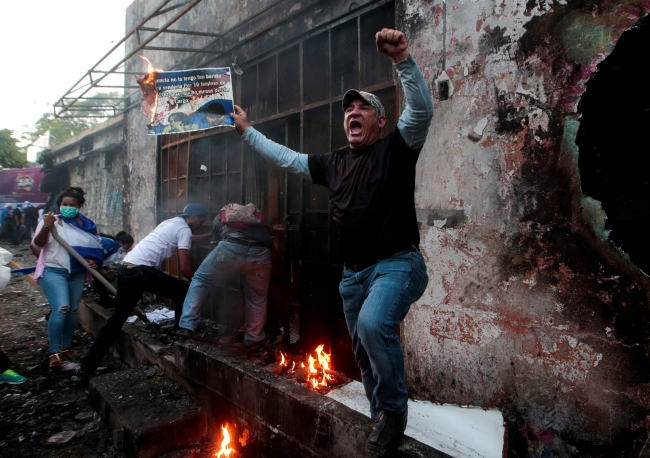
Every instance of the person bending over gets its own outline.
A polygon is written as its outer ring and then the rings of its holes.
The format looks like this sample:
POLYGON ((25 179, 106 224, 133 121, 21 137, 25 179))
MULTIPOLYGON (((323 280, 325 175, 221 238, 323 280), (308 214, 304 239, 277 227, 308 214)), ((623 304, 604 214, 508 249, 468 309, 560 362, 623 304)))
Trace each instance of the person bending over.
MULTIPOLYGON (((175 327, 180 319, 182 307, 189 285, 184 281, 159 270, 162 263, 176 252, 178 253, 181 274, 191 281, 194 274, 190 262, 190 250, 193 239, 192 232, 201 227, 208 213, 201 204, 188 204, 180 215, 162 222, 126 255, 117 270, 116 277, 117 292, 115 300, 115 309, 113 314, 99 332, 87 354, 81 359, 77 374, 85 380, 91 377, 107 352, 119 335, 122 326, 130 315, 145 291, 173 300, 176 307, 175 327)), ((193 237, 195 242, 208 240, 210 233, 193 237)))
POLYGON ((375 35, 377 50, 392 59, 405 93, 407 104, 394 131, 381 138, 381 129, 386 123, 385 111, 378 97, 373 94, 352 89, 343 96, 344 129, 349 145, 331 153, 320 155, 299 154, 269 140, 251 126, 245 111, 236 106, 232 118, 241 137, 264 157, 287 170, 328 188, 333 220, 336 224, 345 266, 339 289, 355 356, 360 368, 365 392, 370 404, 371 418, 377 420, 369 437, 367 447, 370 452, 382 454, 394 450, 401 442, 406 425, 408 393, 405 385, 404 358, 396 328, 404 319, 412 303, 420 299, 428 282, 424 259, 419 250, 419 234, 414 203, 415 171, 418 157, 426 139, 433 112, 433 105, 426 83, 418 66, 410 55, 404 33, 396 30, 383 29, 375 35))
POLYGON ((179 332, 185 334, 192 334, 196 329, 202 302, 215 284, 222 283, 227 279, 241 274, 245 297, 245 326, 244 345, 251 345, 265 339, 264 327, 266 320, 268 291, 271 267, 271 258, 270 253, 273 243, 269 222, 236 227, 222 222, 219 215, 213 220, 212 233, 212 243, 217 245, 201 264, 193 278, 184 303, 179 332))

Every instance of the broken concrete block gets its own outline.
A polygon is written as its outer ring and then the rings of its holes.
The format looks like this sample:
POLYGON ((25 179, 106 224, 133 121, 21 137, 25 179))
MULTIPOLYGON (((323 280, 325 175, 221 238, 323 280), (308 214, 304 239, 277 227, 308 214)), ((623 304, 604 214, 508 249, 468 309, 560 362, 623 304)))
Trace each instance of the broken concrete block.
POLYGON ((304 367, 299 367, 295 368, 295 373, 294 375, 297 380, 302 383, 306 382, 309 379, 308 368, 304 367))
POLYGON ((94 415, 95 415, 94 412, 90 411, 86 411, 78 414, 74 417, 75 420, 81 423, 85 423, 93 419, 94 415))
POLYGON ((49 438, 48 437, 47 443, 48 445, 61 446, 65 445, 72 441, 77 434, 73 431, 62 431, 55 434, 49 438))
POLYGON ((152 368, 144 366, 138 368, 101 375, 90 380, 89 399, 92 406, 97 410, 104 421, 114 430, 123 430, 123 452, 130 457, 147 458, 156 457, 173 450, 188 447, 200 441, 207 433, 205 414, 192 398, 175 382, 164 377, 148 377, 152 368))
POLYGON ((279 365, 275 363, 271 363, 266 366, 265 367, 264 369, 277 375, 279 375, 282 371, 282 366, 279 365))
POLYGON ((473 141, 477 142, 482 138, 484 130, 487 125, 488 121, 488 117, 485 117, 478 121, 478 122, 472 131, 468 134, 468 138, 473 141))

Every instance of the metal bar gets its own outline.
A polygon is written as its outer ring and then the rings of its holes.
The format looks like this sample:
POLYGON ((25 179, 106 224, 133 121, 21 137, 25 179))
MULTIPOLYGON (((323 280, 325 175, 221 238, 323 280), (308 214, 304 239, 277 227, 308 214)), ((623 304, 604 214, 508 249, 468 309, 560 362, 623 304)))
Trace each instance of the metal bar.
POLYGON ((85 111, 102 111, 111 110, 115 108, 114 106, 102 106, 96 105, 94 106, 90 106, 86 107, 82 106, 72 106, 66 107, 70 110, 85 111))
POLYGON ((155 17, 165 13, 172 10, 177 9, 183 6, 188 4, 189 2, 185 1, 187 2, 177 4, 167 8, 157 11, 152 17, 155 17))
POLYGON ((152 47, 146 46, 141 49, 148 50, 160 51, 183 52, 193 52, 197 54, 202 53, 220 54, 222 52, 219 50, 211 50, 191 48, 184 48, 162 47, 152 47))
POLYGON ((101 70, 93 70, 90 72, 95 73, 107 73, 116 74, 135 75, 143 75, 147 72, 136 72, 118 71, 114 71, 110 72, 101 70))
POLYGON ((96 85, 93 87, 100 88, 108 88, 127 89, 138 89, 141 87, 137 86, 129 86, 109 85, 96 85))
POLYGON ((116 115, 97 116, 83 115, 65 116, 61 116, 57 119, 68 119, 91 118, 95 118, 104 119, 116 117, 119 113, 116 115))
MULTIPOLYGON (((219 34, 204 32, 187 31, 183 30, 171 29, 167 29, 162 33, 180 34, 185 35, 204 36, 218 38, 222 36, 219 34)), ((155 31, 158 29, 151 27, 140 27, 139 30, 142 31, 155 31)))
MULTIPOLYGON (((265 13, 272 8, 284 0, 276 0, 276 1, 268 5, 257 13, 253 15, 245 20, 237 24, 223 32, 220 37, 210 42, 210 43, 204 47, 207 48, 215 44, 219 39, 223 39, 223 36, 238 28, 261 15, 265 13)), ((191 56, 179 62, 172 67, 172 70, 176 69, 178 66, 183 65, 194 56, 191 56)), ((283 19, 286 20, 288 17, 283 19)))
MULTIPOLYGON (((107 75, 123 65, 127 61, 164 31, 168 27, 173 24, 202 0, 191 0, 186 3, 184 7, 171 18, 168 21, 149 37, 144 40, 115 65, 105 74, 98 79, 97 83, 107 76, 107 75)), ((116 48, 127 40, 132 34, 133 34, 133 30, 128 36, 123 37, 118 44, 113 47, 93 68, 96 66, 111 54, 116 48)), ((154 14, 152 13, 142 20, 134 29, 135 30, 139 27, 143 26, 154 14)), ((171 0, 163 0, 163 2, 158 8, 158 10, 170 1, 171 0)), ((80 96, 85 95, 91 88, 87 88, 80 96)), ((55 117, 59 115, 63 112, 57 113, 55 111, 55 117)), ((72 92, 76 85, 68 92, 72 92)))
MULTIPOLYGON (((94 65, 91 69, 96 67, 102 62, 127 40, 131 37, 137 28, 145 24, 152 17, 155 12, 159 10, 172 0, 163 0, 158 6, 151 14, 146 16, 143 20, 138 23, 131 32, 126 35, 117 43, 94 65)), ((78 84, 82 82, 85 77, 80 78, 66 93, 66 95, 74 90, 78 84)))
MULTIPOLYGON (((76 100, 118 100, 123 101, 125 97, 121 96, 119 97, 85 97, 77 98, 76 100)), ((76 99, 69 97, 64 97, 60 99, 60 101, 67 100, 74 100, 76 99)))

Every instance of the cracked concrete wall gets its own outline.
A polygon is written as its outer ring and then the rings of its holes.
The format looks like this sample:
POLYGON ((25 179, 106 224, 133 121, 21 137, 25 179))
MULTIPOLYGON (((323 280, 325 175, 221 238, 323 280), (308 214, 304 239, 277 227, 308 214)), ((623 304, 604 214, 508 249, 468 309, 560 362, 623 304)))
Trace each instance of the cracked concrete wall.
POLYGON ((509 423, 510 452, 514 456, 637 455, 648 436, 650 366, 646 352, 650 336, 647 278, 608 242, 600 203, 581 194, 575 137, 579 123, 578 102, 595 67, 612 51, 620 35, 650 11, 650 1, 543 1, 401 1, 397 6, 414 55, 424 72, 434 98, 435 112, 432 128, 418 163, 416 200, 421 222, 422 247, 430 278, 426 293, 411 309, 403 328, 408 384, 412 396, 442 402, 500 407, 509 423), (440 101, 437 81, 444 70, 454 88, 450 99, 440 101))
MULTIPOLYGON (((412 307, 403 327, 409 389, 412 397, 437 401, 500 407, 509 423, 509 449, 513 456, 634 455, 642 448, 650 428, 650 366, 645 350, 649 343, 648 279, 608 242, 600 203, 581 194, 575 139, 580 120, 576 106, 596 65, 614 49, 618 37, 650 11, 648 0, 512 0, 397 0, 398 26, 404 29, 434 97, 435 113, 429 137, 418 163, 416 200, 421 224, 422 247, 431 281, 423 297, 412 307), (439 82, 447 81, 450 97, 441 101, 439 82)), ((338 17, 359 2, 277 1, 241 2, 203 2, 175 28, 223 32, 267 7, 277 8, 256 18, 246 29, 225 38, 227 43, 243 42, 234 52, 213 61, 212 65, 228 65, 235 53, 241 63, 338 17), (295 14, 283 27, 272 27, 253 40, 245 41, 284 15, 295 14)), ((134 108, 126 114, 126 159, 123 167, 126 222, 138 240, 156 226, 156 140, 145 135, 146 118, 134 108)), ((167 69, 186 54, 161 51, 145 51, 156 67, 167 69)), ((155 5, 154 0, 138 0, 127 11, 127 30, 155 5)), ((162 41, 171 46, 204 46, 210 39, 167 36, 162 41)), ((136 57, 128 61, 127 70, 143 71, 144 63, 136 57)), ((188 62, 200 67, 208 58, 188 62)))
POLYGON ((114 234, 124 229, 123 218, 123 200, 124 180, 120 168, 126 154, 121 144, 124 139, 123 117, 119 116, 96 126, 70 139, 54 148, 52 152, 55 165, 64 165, 69 171, 71 186, 81 186, 86 193, 86 203, 82 212, 95 222, 100 232, 108 234, 114 234), (84 154, 80 154, 81 143, 85 143, 88 149, 84 154), (111 151, 105 153, 106 148, 111 151))

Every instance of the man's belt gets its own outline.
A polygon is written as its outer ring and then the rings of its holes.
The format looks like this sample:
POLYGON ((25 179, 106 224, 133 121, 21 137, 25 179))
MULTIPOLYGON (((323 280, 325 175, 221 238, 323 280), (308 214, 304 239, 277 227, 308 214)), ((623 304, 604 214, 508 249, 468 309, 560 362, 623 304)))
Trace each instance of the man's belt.
POLYGON ((252 242, 244 240, 234 237, 229 237, 224 240, 224 241, 250 247, 260 247, 262 246, 267 247, 264 243, 256 241, 252 242))
POLYGON ((358 272, 363 270, 374 265, 383 260, 398 256, 409 253, 419 251, 419 248, 411 244, 410 246, 391 255, 387 257, 383 258, 379 258, 375 260, 364 263, 359 264, 355 264, 348 266, 346 263, 345 268, 358 272))

